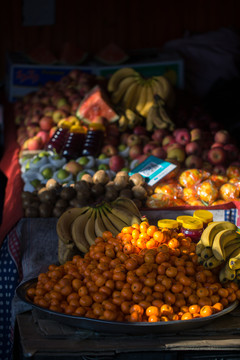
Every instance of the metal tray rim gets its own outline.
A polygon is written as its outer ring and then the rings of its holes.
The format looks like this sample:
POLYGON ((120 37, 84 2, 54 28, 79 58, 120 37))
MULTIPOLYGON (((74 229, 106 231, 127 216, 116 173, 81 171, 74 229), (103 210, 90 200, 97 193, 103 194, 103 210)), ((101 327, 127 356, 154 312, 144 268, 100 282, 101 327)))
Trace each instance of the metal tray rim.
POLYGON ((120 333, 124 332, 130 333, 134 333, 165 332, 175 333, 183 330, 197 328, 208 324, 214 320, 231 312, 239 305, 239 301, 237 300, 220 312, 207 317, 192 319, 185 321, 179 320, 164 322, 156 322, 152 323, 144 322, 122 322, 94 319, 60 313, 35 305, 32 301, 27 298, 26 293, 27 289, 32 286, 37 282, 37 277, 32 279, 28 280, 21 284, 16 289, 16 293, 20 300, 21 300, 52 319, 59 321, 71 326, 99 331, 120 333))

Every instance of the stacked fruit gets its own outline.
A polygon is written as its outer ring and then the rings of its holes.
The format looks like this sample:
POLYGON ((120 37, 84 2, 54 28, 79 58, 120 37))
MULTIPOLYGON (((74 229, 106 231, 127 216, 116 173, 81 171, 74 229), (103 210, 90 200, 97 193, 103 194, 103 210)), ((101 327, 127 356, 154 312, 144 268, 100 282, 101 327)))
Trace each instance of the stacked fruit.
POLYGON ((216 272, 210 269, 206 269, 198 263, 198 257, 195 252, 196 244, 182 234, 165 228, 161 230, 156 226, 149 224, 147 220, 124 227, 115 237, 108 231, 104 231, 101 237, 97 237, 84 256, 76 255, 70 260, 59 266, 51 264, 47 272, 39 274, 36 285, 31 287, 27 291, 27 295, 36 305, 68 315, 111 321, 138 322, 165 322, 175 320, 186 320, 206 317, 216 313, 234 303, 236 299, 240 299, 240 291, 237 283, 230 281, 224 284, 220 283, 216 272))
POLYGON ((147 119, 147 130, 151 131, 155 125, 156 128, 167 128, 173 131, 174 125, 164 109, 164 105, 172 106, 174 99, 174 92, 171 84, 165 76, 153 76, 146 79, 141 76, 141 74, 132 68, 125 67, 118 70, 110 77, 108 84, 108 90, 111 95, 111 99, 114 105, 121 105, 121 106, 125 112, 122 116, 120 122, 120 126, 125 123, 128 123, 128 112, 131 111, 147 119))
POLYGON ((199 257, 199 263, 202 263, 205 268, 209 269, 220 268, 219 275, 219 281, 223 283, 236 278, 240 278, 240 234, 236 225, 230 222, 226 221, 221 221, 219 222, 213 222, 207 226, 207 228, 203 232, 201 238, 196 247, 196 252, 199 257))
POLYGON ((141 223, 141 215, 133 200, 120 197, 110 203, 104 202, 94 207, 92 206, 88 206, 80 208, 73 208, 65 211, 58 220, 57 225, 57 232, 59 240, 59 260, 61 264, 64 261, 69 257, 71 258, 77 249, 83 253, 86 253, 91 245, 95 243, 96 237, 102 236, 102 232, 109 231, 115 236, 120 232, 123 227, 132 225, 134 223, 141 223))

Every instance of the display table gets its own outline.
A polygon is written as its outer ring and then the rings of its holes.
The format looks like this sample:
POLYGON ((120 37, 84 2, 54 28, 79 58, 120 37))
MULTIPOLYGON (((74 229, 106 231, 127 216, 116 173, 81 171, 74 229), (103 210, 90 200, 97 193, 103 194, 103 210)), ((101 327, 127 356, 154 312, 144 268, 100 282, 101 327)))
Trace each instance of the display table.
POLYGON ((24 359, 59 359, 63 360, 72 359, 132 359, 162 359, 166 360, 221 359, 239 359, 240 339, 240 306, 238 308, 220 318, 216 319, 211 323, 200 328, 189 330, 175 334, 149 334, 140 336, 120 334, 101 333, 68 326, 45 318, 40 315, 34 310, 17 315, 17 324, 15 336, 14 360, 20 359, 16 356, 20 352, 24 359))

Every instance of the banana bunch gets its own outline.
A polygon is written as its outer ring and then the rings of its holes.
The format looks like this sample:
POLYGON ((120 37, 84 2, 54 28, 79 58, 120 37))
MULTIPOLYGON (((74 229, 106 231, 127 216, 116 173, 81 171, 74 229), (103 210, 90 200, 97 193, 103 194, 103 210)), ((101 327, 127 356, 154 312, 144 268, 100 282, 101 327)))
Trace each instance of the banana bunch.
POLYGON ((154 97, 154 102, 152 106, 150 108, 147 114, 146 121, 146 128, 148 131, 152 131, 157 128, 162 129, 167 129, 171 131, 173 131, 175 127, 175 125, 167 113, 165 109, 165 104, 162 98, 157 94, 155 94, 154 97))
POLYGON ((159 95, 168 106, 173 106, 175 94, 172 85, 166 77, 162 76, 157 76, 146 79, 138 72, 132 68, 119 68, 115 73, 113 73, 108 82, 107 88, 110 94, 112 102, 116 105, 120 105, 124 110, 129 109, 146 118, 149 110, 154 104, 154 96, 155 94, 159 95))
POLYGON ((118 122, 118 127, 121 132, 123 132, 127 130, 128 129, 133 129, 138 125, 142 123, 143 119, 140 115, 131 109, 127 108, 120 116, 118 122))
POLYGON ((60 263, 70 260, 76 252, 87 253, 91 245, 95 243, 96 237, 102 236, 103 231, 110 231, 115 236, 121 231, 123 227, 132 225, 132 224, 141 222, 141 215, 139 209, 131 199, 120 197, 110 203, 104 202, 95 206, 88 206, 80 208, 73 208, 66 211, 60 216, 57 222, 56 229, 59 241, 58 246, 58 258, 60 263))
POLYGON ((236 225, 228 221, 218 221, 210 223, 207 227, 203 232, 200 240, 196 246, 196 253, 198 256, 198 262, 204 265, 205 268, 211 269, 219 267, 219 280, 223 283, 229 280, 233 280, 236 276, 236 270, 240 269, 240 233, 237 232, 238 229, 236 225))

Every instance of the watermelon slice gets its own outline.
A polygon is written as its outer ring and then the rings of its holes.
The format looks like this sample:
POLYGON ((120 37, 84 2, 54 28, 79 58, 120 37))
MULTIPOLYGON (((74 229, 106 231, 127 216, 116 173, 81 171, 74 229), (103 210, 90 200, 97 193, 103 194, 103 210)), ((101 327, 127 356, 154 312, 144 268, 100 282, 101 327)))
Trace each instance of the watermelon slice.
POLYGON ((129 57, 127 57, 129 56, 125 53, 126 52, 116 45, 112 43, 111 43, 101 50, 95 55, 95 58, 102 63, 108 65, 116 65, 121 64, 127 61, 129 57))
POLYGON ((70 42, 66 42, 63 46, 60 57, 60 61, 65 64, 74 65, 80 64, 84 62, 86 59, 88 55, 87 52, 82 51, 76 44, 70 42))
POLYGON ((41 44, 34 48, 29 52, 28 51, 27 57, 32 61, 36 63, 43 64, 53 64, 57 63, 57 59, 55 55, 43 44, 41 44))
POLYGON ((77 110, 76 116, 86 123, 90 123, 98 116, 104 117, 106 119, 111 123, 116 121, 119 119, 119 115, 114 111, 110 104, 110 100, 104 90, 97 85, 89 92, 88 92, 81 102, 77 110))

